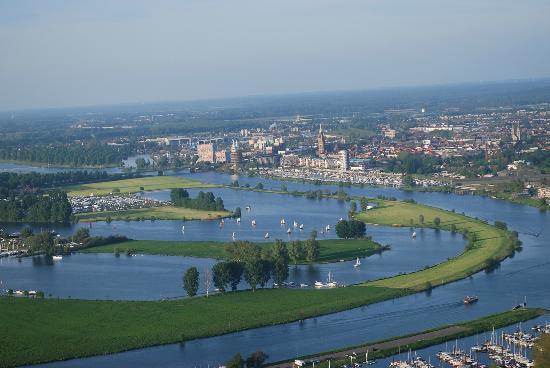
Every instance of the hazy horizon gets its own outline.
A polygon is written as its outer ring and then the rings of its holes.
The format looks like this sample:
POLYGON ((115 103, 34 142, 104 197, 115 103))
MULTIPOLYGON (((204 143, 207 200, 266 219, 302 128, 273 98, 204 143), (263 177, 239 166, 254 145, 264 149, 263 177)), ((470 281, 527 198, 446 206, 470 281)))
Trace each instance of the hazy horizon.
POLYGON ((161 1, 154 4, 142 1, 128 1, 81 3, 59 0, 50 2, 30 1, 12 2, 0 1, 0 43, 3 55, 0 59, 0 110, 11 110, 197 100, 252 96, 345 91, 549 78, 550 74, 550 49, 544 46, 550 33, 550 24, 546 19, 550 11, 550 3, 539 0, 520 1, 464 1, 459 3, 424 0, 412 3, 402 0, 388 2, 355 0, 342 2, 328 0, 276 1, 241 0, 226 2, 215 0, 161 1))

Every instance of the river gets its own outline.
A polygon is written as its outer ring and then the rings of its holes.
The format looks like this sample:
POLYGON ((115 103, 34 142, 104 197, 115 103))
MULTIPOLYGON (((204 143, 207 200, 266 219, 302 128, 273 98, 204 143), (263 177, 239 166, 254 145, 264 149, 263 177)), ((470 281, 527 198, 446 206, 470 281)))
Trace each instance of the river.
MULTIPOLYGON (((467 279, 437 288, 430 293, 421 293, 356 309, 309 319, 301 323, 292 323, 261 328, 215 337, 190 341, 183 345, 175 344, 143 349, 110 355, 48 364, 48 366, 119 367, 205 367, 222 363, 238 351, 245 355, 260 349, 269 354, 271 362, 290 358, 415 332, 447 324, 481 317, 485 315, 510 309, 526 297, 529 305, 550 308, 550 292, 546 281, 550 278, 550 235, 548 214, 534 208, 482 197, 437 193, 405 192, 391 188, 366 188, 352 187, 343 189, 354 195, 375 196, 379 194, 396 197, 400 199, 411 198, 418 202, 464 213, 470 216, 493 221, 498 220, 505 221, 511 229, 517 230, 524 245, 523 250, 501 264, 500 268, 491 273, 481 272, 467 279), (479 303, 465 307, 460 301, 467 294, 477 294, 480 298, 479 303)), ((285 185, 290 190, 305 190, 309 189, 336 190, 338 186, 323 186, 246 177, 235 178, 230 176, 210 173, 200 174, 175 173, 184 176, 205 181, 229 182, 238 178, 240 184, 262 182, 266 188, 285 185)), ((278 204, 272 208, 275 221, 282 211, 281 198, 300 199, 288 196, 271 195, 278 204)), ((304 199, 300 206, 311 206, 317 202, 304 199)), ((154 235, 158 221, 148 227, 154 235)), ((313 216, 327 216, 322 212, 316 212, 313 216)), ((145 227, 147 223, 137 223, 137 227, 145 227)), ((368 227, 369 232, 377 231, 374 227, 368 227)), ((316 224, 308 224, 308 230, 316 224)), ((98 225, 92 225, 96 232, 98 225)), ((309 221, 304 215, 303 222, 309 221)), ((252 211, 258 206, 253 204, 252 211)))

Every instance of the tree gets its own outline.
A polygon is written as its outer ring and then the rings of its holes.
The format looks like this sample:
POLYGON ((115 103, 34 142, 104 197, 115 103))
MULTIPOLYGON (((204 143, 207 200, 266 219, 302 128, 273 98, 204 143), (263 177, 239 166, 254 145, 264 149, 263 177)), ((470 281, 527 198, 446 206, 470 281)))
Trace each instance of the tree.
POLYGON ((237 353, 232 359, 225 364, 226 368, 244 368, 245 366, 245 362, 242 357, 240 353, 237 353))
POLYGON ((306 260, 309 262, 313 262, 317 260, 319 256, 320 252, 320 248, 319 241, 313 238, 311 238, 307 240, 306 239, 305 244, 306 260))
POLYGON ((285 243, 280 240, 275 240, 271 250, 271 255, 273 264, 272 267, 273 278, 275 282, 279 285, 281 285, 285 282, 289 275, 289 256, 287 248, 285 243))
POLYGON ((303 259, 305 254, 304 247, 302 241, 298 240, 294 241, 289 242, 288 253, 290 258, 296 266, 297 262, 303 259))
POLYGON ((440 227, 441 219, 439 217, 435 217, 434 220, 434 225, 438 228, 440 227))
POLYGON ((348 225, 348 221, 344 220, 342 220, 337 223, 335 228, 337 236, 344 239, 351 238, 350 230, 348 225))
POLYGON ((230 270, 228 266, 228 262, 221 262, 214 265, 212 270, 213 278, 212 276, 214 286, 221 292, 225 292, 226 286, 230 283, 231 277, 230 270))
POLYGON ((236 207, 234 213, 233 217, 234 216, 236 218, 240 218, 241 216, 241 209, 240 207, 236 207))
POLYGON ((367 198, 363 196, 360 200, 360 207, 362 212, 366 211, 368 206, 368 202, 367 198))
POLYGON ((357 203, 354 201, 352 201, 350 205, 350 212, 354 213, 357 212, 357 203))
POLYGON ((405 175, 402 180, 403 185, 406 187, 414 187, 415 185, 415 183, 413 177, 410 175, 405 175))
POLYGON ((242 264, 238 262, 234 261, 226 262, 227 266, 229 275, 229 281, 232 291, 237 290, 238 285, 241 281, 242 275, 244 270, 242 264))
POLYGON ((311 231, 310 234, 310 238, 316 239, 318 235, 317 229, 316 231, 315 229, 311 231))
POLYGON ((260 181, 255 187, 255 189, 261 190, 265 188, 264 187, 262 183, 260 181))
POLYGON ((267 360, 268 356, 267 354, 261 351, 257 351, 253 353, 246 359, 246 367, 249 368, 258 368, 262 367, 263 363, 267 360))
POLYGON ((350 220, 343 220, 338 222, 336 226, 336 233, 338 237, 347 239, 350 238, 361 238, 365 236, 366 230, 366 225, 361 221, 356 220, 352 219, 350 220))
POLYGON ((419 220, 420 224, 424 224, 424 217, 421 213, 419 216, 419 220))
POLYGON ((190 267, 185 273, 183 279, 183 286, 188 296, 191 297, 195 296, 197 293, 199 285, 199 273, 196 267, 190 267))
POLYGON ((287 192, 287 186, 283 184, 282 186, 281 184, 281 191, 286 192, 287 192))
POLYGON ((79 228, 75 233, 73 236, 73 240, 76 242, 80 243, 89 238, 90 238, 90 233, 88 228, 79 228))

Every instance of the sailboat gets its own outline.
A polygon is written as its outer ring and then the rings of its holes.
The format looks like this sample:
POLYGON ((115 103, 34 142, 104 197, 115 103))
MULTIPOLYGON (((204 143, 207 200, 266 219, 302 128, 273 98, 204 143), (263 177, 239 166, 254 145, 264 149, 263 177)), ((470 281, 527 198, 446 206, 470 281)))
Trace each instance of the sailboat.
POLYGON ((357 268, 361 266, 361 262, 358 256, 356 259, 355 265, 354 263, 354 268, 357 268))
POLYGON ((412 236, 412 238, 416 238, 416 234, 417 235, 415 231, 413 231, 412 236))
POLYGON ((270 235, 269 236, 269 232, 267 232, 264 237, 264 239, 268 239, 270 235))
POLYGON ((290 228, 287 229, 287 234, 291 234, 291 232, 292 232, 290 228))
POLYGON ((293 227, 295 228, 298 227, 298 224, 295 220, 293 223, 293 227))
POLYGON ((327 232, 330 231, 330 225, 327 225, 325 228, 326 233, 327 232))
POLYGON ((239 225, 241 223, 241 219, 239 216, 236 220, 236 221, 239 225))
POLYGON ((256 226, 256 221, 254 218, 251 222, 252 227, 253 226, 256 226))
POLYGON ((182 233, 185 231, 185 227, 183 224, 181 229, 182 233))
POLYGON ((234 231, 232 234, 232 238, 235 239, 236 235, 234 231))
POLYGON ((280 220, 280 224, 283 225, 287 224, 286 223, 285 219, 284 218, 280 220))
POLYGON ((303 230, 304 226, 303 224, 300 224, 299 227, 300 230, 303 230))

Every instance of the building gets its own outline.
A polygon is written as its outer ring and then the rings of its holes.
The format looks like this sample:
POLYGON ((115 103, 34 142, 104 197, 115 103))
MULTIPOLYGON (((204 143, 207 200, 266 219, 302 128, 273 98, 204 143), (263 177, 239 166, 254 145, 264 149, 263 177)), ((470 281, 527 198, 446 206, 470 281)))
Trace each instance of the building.
POLYGON ((344 171, 348 171, 350 166, 349 161, 349 155, 347 150, 342 150, 339 152, 340 158, 340 166, 343 172, 344 171))
POLYGON ((319 155, 321 155, 325 154, 326 150, 325 143, 326 145, 326 139, 323 132, 322 127, 320 124, 320 128, 317 137, 317 151, 319 155))
POLYGON ((230 160, 233 165, 233 167, 237 167, 241 164, 242 158, 242 156, 238 146, 238 142, 234 141, 231 147, 230 152, 230 160))
POLYGON ((228 150, 227 149, 223 149, 215 152, 215 162, 218 163, 224 163, 229 162, 230 159, 230 155, 228 150))
POLYGON ((396 136, 396 130, 394 129, 383 129, 383 135, 388 138, 394 139, 396 136))
POLYGON ((207 143, 205 144, 199 144, 197 149, 198 155, 198 162, 206 162, 215 163, 215 156, 216 148, 215 144, 211 143, 207 143))
POLYGON ((521 131, 520 124, 519 122, 517 123, 512 123, 511 135, 513 143, 517 143, 521 141, 521 131))

